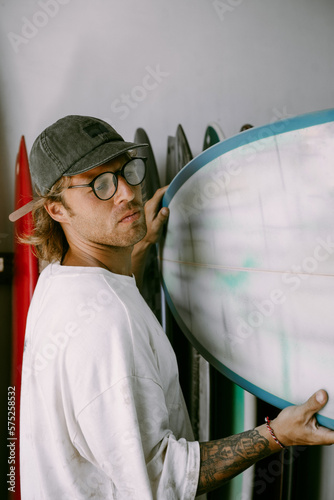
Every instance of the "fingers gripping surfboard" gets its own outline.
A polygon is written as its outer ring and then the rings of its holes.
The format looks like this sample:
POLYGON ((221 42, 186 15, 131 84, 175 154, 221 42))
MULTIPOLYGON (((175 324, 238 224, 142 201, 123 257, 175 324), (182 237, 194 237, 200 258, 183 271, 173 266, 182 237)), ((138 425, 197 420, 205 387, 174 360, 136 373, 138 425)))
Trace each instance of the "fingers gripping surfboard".
MULTIPOLYGON (((21 381, 22 359, 24 347, 24 341, 26 321, 28 310, 38 276, 38 260, 29 246, 20 244, 15 237, 14 248, 13 306, 13 325, 12 348, 12 383, 15 388, 16 396, 16 435, 17 439, 16 444, 16 488, 15 493, 11 493, 11 498, 20 500, 19 451, 19 426, 20 410, 19 405, 21 389, 21 381)), ((33 194, 30 176, 27 152, 24 137, 21 140, 16 162, 15 181, 15 210, 32 200, 33 194)), ((14 230, 16 235, 30 234, 32 230, 32 219, 31 212, 15 222, 14 230)))
POLYGON ((215 145, 192 160, 175 178, 164 197, 164 202, 171 210, 162 258, 162 269, 166 298, 180 326, 196 348, 220 371, 246 390, 279 408, 304 402, 319 387, 326 389, 330 396, 329 402, 318 416, 319 423, 334 429, 334 393, 329 382, 332 378, 334 347, 332 340, 332 325, 334 321, 331 292, 334 276, 334 258, 332 232, 332 194, 334 187, 334 172, 332 168, 334 129, 334 110, 327 110, 284 120, 264 127, 253 128, 215 145))

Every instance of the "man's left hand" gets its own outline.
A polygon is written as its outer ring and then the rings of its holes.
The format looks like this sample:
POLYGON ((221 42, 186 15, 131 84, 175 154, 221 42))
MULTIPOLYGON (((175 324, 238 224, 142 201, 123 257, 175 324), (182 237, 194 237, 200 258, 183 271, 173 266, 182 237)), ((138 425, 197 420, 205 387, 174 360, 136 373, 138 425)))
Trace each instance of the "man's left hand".
POLYGON ((147 201, 144 208, 147 228, 147 233, 142 242, 150 245, 157 243, 161 235, 163 227, 166 222, 168 218, 169 213, 169 209, 166 207, 164 207, 159 210, 162 198, 168 187, 168 185, 157 190, 153 197, 147 201))

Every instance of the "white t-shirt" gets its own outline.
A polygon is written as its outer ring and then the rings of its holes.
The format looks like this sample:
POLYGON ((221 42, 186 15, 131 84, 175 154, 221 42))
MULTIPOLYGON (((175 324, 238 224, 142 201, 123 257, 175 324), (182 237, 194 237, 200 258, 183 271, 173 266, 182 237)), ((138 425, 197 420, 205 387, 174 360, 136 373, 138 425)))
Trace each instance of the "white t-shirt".
POLYGON ((23 365, 21 404, 21 438, 20 457, 22 500, 141 499, 169 500, 194 499, 197 488, 200 462, 199 443, 194 441, 188 415, 179 384, 175 355, 163 330, 137 289, 134 278, 114 274, 102 268, 84 267, 69 267, 51 264, 41 273, 28 314, 23 365))

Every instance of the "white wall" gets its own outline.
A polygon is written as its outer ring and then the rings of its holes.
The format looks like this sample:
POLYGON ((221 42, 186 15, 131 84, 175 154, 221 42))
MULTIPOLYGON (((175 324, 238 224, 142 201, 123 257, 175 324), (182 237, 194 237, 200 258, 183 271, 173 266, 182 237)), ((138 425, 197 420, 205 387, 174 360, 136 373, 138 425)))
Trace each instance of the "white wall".
POLYGON ((227 136, 235 135, 245 122, 261 125, 283 117, 333 107, 334 99, 334 29, 334 2, 330 0, 45 0, 0 0, 0 83, 0 151, 1 157, 0 180, 0 252, 12 250, 12 228, 6 217, 13 207, 14 175, 15 159, 21 134, 25 135, 28 151, 39 131, 66 114, 88 114, 108 120, 126 139, 132 140, 137 127, 144 127, 149 134, 163 180, 168 135, 174 135, 179 122, 183 125, 194 154, 201 152, 205 127, 209 121, 218 121, 227 136), (129 104, 122 103, 125 95, 130 96, 129 104), (159 77, 148 76, 155 70, 159 77))

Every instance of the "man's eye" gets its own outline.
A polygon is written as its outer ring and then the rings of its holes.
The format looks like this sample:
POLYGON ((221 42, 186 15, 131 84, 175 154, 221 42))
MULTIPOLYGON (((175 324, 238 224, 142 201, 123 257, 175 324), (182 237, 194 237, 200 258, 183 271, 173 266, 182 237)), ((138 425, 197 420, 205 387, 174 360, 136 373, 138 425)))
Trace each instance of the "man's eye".
POLYGON ((97 191, 101 191, 109 189, 109 184, 107 182, 103 182, 96 185, 95 186, 95 190, 97 191))

